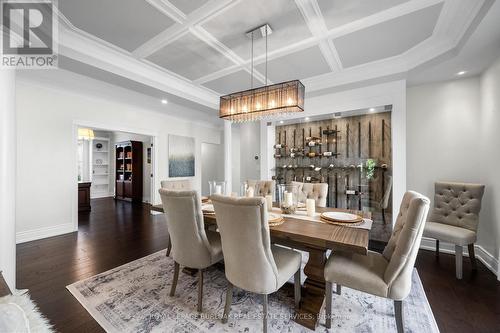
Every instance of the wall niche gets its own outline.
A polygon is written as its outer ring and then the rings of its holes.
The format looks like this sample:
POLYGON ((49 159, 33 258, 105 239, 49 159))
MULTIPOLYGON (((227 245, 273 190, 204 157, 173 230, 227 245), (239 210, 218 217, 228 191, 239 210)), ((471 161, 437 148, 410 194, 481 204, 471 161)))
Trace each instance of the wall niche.
POLYGON ((329 185, 327 205, 331 207, 372 211, 374 222, 379 225, 371 233, 372 239, 387 241, 390 234, 392 218, 392 163, 391 112, 381 112, 327 119, 323 120, 280 125, 276 127, 275 156, 275 179, 279 184, 288 183, 292 181, 325 183, 329 185), (388 199, 388 204, 384 205, 384 198, 388 199))

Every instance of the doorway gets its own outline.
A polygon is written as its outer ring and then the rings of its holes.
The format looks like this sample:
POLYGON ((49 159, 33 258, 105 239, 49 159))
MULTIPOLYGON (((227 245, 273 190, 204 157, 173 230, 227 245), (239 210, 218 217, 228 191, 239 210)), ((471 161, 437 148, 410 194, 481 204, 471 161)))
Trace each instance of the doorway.
POLYGON ((155 136, 144 134, 95 127, 78 125, 76 130, 78 134, 76 143, 78 192, 76 208, 76 225, 78 225, 78 216, 89 212, 92 208, 92 203, 105 198, 111 198, 132 204, 152 204, 155 199, 154 189, 155 151, 154 146, 155 136))

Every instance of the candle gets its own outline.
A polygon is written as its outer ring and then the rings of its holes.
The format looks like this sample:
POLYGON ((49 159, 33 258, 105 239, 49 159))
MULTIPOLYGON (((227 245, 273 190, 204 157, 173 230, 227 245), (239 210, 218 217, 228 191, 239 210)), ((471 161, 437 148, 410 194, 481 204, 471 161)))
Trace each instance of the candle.
POLYGON ((254 198, 254 188, 252 187, 248 187, 248 189, 246 191, 246 197, 252 198, 253 196, 254 198))
POLYGON ((313 217, 315 214, 315 200, 313 199, 306 199, 306 206, 307 214, 308 216, 313 217))
POLYGON ((269 212, 272 211, 273 202, 272 195, 266 195, 265 197, 267 208, 267 209, 269 212))
POLYGON ((222 186, 220 185, 216 185, 215 188, 215 194, 219 195, 222 194, 222 186))
POLYGON ((285 192, 284 195, 284 206, 287 207, 292 207, 293 205, 293 193, 289 192, 285 192))

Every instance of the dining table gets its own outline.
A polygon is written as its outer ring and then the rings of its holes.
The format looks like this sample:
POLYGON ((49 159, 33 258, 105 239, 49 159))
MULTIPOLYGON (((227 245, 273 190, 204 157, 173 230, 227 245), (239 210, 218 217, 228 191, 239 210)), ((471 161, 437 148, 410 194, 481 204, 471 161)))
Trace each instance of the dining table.
MULTIPOLYGON (((368 251, 369 233, 369 228, 362 228, 326 223, 293 215, 282 214, 284 220, 282 224, 269 227, 272 243, 303 251, 308 253, 308 259, 303 271, 306 277, 301 290, 302 294, 300 305, 295 311, 293 318, 294 321, 310 329, 314 330, 318 325, 325 296, 325 288, 324 269, 329 251, 339 251, 366 255, 368 251)), ((331 212, 345 212, 358 215, 371 221, 371 212, 327 207, 317 207, 317 213, 331 212)), ((203 212, 204 222, 207 227, 213 226, 217 224, 216 214, 203 212)), ((163 205, 154 205, 151 209, 158 212, 163 212, 163 205)))

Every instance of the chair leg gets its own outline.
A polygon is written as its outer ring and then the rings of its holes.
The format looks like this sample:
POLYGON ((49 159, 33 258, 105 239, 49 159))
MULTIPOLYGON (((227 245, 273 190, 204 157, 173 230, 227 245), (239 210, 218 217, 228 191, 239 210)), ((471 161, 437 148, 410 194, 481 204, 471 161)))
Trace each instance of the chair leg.
POLYGON ((472 268, 473 270, 477 270, 477 263, 476 259, 475 254, 474 244, 473 243, 468 245, 468 251, 471 262, 472 268))
POLYGON ((339 295, 341 295, 341 285, 337 283, 336 286, 336 293, 339 295))
POLYGON ((396 301, 395 299, 394 304, 395 314, 397 330, 398 333, 402 333, 404 332, 404 328, 403 309, 403 301, 396 301))
POLYGON ((295 274, 294 277, 294 293, 295 303, 295 307, 297 310, 300 306, 301 296, 301 269, 299 268, 295 274))
POLYGON ((383 223, 385 226, 386 222, 385 209, 382 208, 381 210, 382 214, 383 223))
POLYGON ((198 271, 198 301, 197 310, 198 312, 202 312, 203 294, 203 271, 204 270, 200 269, 198 271))
POLYGON ((436 239, 436 255, 438 258, 439 254, 439 250, 440 246, 439 240, 436 239))
POLYGON ((326 305, 325 303, 325 308, 326 326, 329 330, 331 327, 332 305, 332 283, 330 282, 326 282, 325 297, 326 305))
POLYGON ((232 302, 233 286, 228 280, 228 284, 226 294, 226 300, 223 317, 222 319, 222 323, 226 324, 228 321, 230 309, 232 302))
POLYGON ((458 279, 462 279, 462 275, 463 257, 463 250, 462 246, 456 245, 455 245, 456 273, 456 278, 458 279))
POLYGON ((170 234, 168 238, 168 243, 166 255, 167 257, 171 255, 170 254, 172 247, 171 243, 170 234))
POLYGON ((267 324, 268 314, 268 296, 269 295, 265 294, 263 296, 263 333, 267 333, 267 328, 268 328, 267 324))
POLYGON ((174 296, 175 294, 176 287, 179 275, 180 265, 176 262, 174 262, 174 274, 171 288, 170 295, 170 296, 174 296))

